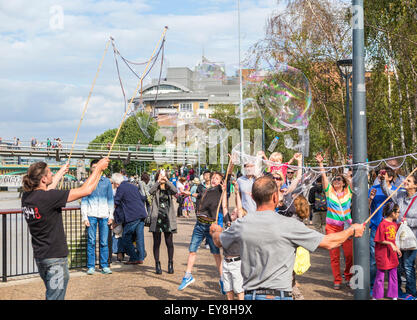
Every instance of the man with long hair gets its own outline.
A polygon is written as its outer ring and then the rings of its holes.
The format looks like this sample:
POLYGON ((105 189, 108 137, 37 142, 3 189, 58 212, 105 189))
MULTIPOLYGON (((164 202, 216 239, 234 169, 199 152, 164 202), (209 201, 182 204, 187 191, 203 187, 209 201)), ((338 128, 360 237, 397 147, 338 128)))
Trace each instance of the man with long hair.
POLYGON ((108 158, 104 158, 97 163, 96 169, 81 187, 69 190, 55 190, 55 188, 63 176, 69 170, 69 164, 64 165, 54 176, 48 166, 45 162, 38 162, 31 165, 23 179, 22 211, 28 224, 29 230, 32 237, 32 245, 34 252, 34 257, 41 277, 44 282, 46 289, 46 300, 63 300, 65 297, 67 286, 69 280, 68 261, 68 248, 64 231, 62 217, 62 208, 69 202, 77 200, 89 195, 94 191, 103 172, 107 167, 109 162, 108 158))

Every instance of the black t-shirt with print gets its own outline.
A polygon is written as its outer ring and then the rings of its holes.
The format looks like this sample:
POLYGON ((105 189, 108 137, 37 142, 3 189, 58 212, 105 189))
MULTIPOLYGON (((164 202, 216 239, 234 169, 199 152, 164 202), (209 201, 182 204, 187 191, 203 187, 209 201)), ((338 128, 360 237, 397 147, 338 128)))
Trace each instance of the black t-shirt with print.
POLYGON ((24 192, 22 196, 22 212, 27 222, 32 238, 32 245, 34 252, 34 257, 38 259, 61 258, 68 256, 68 248, 63 226, 62 213, 62 207, 65 207, 69 194, 70 190, 51 190, 47 191, 41 190, 37 190, 29 192, 24 192))
POLYGON ((216 220, 216 216, 217 208, 219 204, 222 194, 222 190, 220 185, 218 185, 218 186, 207 189, 203 195, 200 204, 198 212, 195 214, 198 216, 206 217, 210 220, 216 220))

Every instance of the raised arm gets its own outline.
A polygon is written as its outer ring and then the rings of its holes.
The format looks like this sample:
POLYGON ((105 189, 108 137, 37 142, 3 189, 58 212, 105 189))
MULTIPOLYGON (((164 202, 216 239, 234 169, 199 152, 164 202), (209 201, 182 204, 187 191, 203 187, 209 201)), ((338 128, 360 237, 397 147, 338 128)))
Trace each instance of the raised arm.
POLYGON ((103 158, 97 163, 97 167, 96 168, 86 181, 81 187, 75 189, 71 189, 68 198, 67 202, 71 202, 79 199, 86 196, 90 195, 95 189, 101 177, 103 171, 107 168, 109 163, 109 159, 107 158, 103 158))
POLYGON ((316 155, 316 159, 319 165, 322 177, 322 179, 323 189, 325 190, 328 188, 329 182, 324 169, 323 165, 323 161, 324 159, 320 152, 316 155))
POLYGON ((243 215, 243 210, 241 198, 239 188, 239 184, 238 186, 237 180, 234 184, 235 188, 235 200, 236 206, 238 209, 238 218, 241 218, 243 215))
POLYGON ((301 180, 302 176, 302 154, 300 153, 296 153, 294 156, 294 157, 297 161, 297 167, 298 165, 297 173, 296 177, 292 182, 285 193, 286 194, 292 193, 296 188, 298 184, 301 180))
POLYGON ((59 171, 54 175, 52 179, 52 183, 47 187, 47 190, 51 190, 55 189, 59 182, 66 173, 68 172, 69 168, 69 163, 67 163, 62 167, 61 167, 59 171))
POLYGON ((389 178, 387 173, 386 172, 384 176, 379 175, 380 183, 381 188, 384 194, 388 197, 392 195, 392 197, 391 198, 394 203, 397 203, 397 194, 398 194, 395 190, 391 190, 391 185, 388 185, 387 181, 389 181, 389 178))

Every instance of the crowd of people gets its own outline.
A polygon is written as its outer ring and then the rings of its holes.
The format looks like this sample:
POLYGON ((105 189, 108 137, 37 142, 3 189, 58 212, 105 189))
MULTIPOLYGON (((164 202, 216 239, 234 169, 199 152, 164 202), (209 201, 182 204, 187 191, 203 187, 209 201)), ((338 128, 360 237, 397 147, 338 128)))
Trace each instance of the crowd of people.
POLYGON ((416 296, 415 262, 417 250, 403 250, 397 247, 395 239, 399 223, 405 221, 417 237, 417 175, 406 178, 400 174, 397 163, 391 161, 388 166, 378 171, 369 191, 369 214, 374 213, 369 225, 353 223, 351 215, 352 192, 352 172, 327 174, 323 165, 324 159, 320 153, 315 156, 322 173, 307 193, 299 191, 302 180, 302 155, 296 153, 290 161, 284 162, 281 153, 275 152, 268 158, 262 151, 257 154, 258 159, 268 160, 266 169, 259 169, 257 161, 248 160, 243 163, 242 174, 234 175, 231 170, 226 177, 220 172, 204 170, 200 177, 193 168, 161 169, 151 174, 143 172, 140 177, 127 177, 126 172, 115 173, 108 179, 101 174, 108 164, 108 159, 92 161, 90 176, 80 188, 69 191, 54 190, 56 183, 68 169, 68 165, 53 176, 45 163, 36 163, 30 167, 24 179, 25 194, 22 198, 22 206, 32 235, 36 260, 47 289, 46 298, 64 298, 68 278, 67 272, 63 273, 61 291, 48 287, 49 267, 54 259, 62 259, 68 254, 62 228, 62 217, 42 222, 40 216, 58 214, 66 202, 81 199, 82 220, 88 231, 87 258, 87 275, 96 273, 95 261, 96 233, 98 227, 100 249, 99 266, 103 274, 112 274, 109 264, 108 232, 112 233, 113 244, 112 251, 124 264, 142 264, 147 256, 144 233, 146 227, 152 232, 155 273, 162 274, 163 270, 160 261, 160 247, 163 233, 168 259, 167 273, 174 274, 174 234, 178 232, 178 219, 196 219, 189 245, 187 263, 178 290, 183 290, 196 281, 192 274, 198 249, 202 246, 209 249, 218 272, 219 290, 229 299, 303 299, 298 287, 294 267, 299 246, 313 253, 319 247, 329 250, 334 290, 341 290, 343 282, 349 287, 353 262, 353 238, 362 236, 367 227, 370 231, 371 292, 374 299, 384 298, 384 273, 389 272, 389 284, 387 298, 413 300, 416 296), (340 269, 340 248, 346 261, 343 276, 340 269), (381 206, 388 197, 392 199, 381 206), (405 293, 401 290, 405 281, 405 293), (47 198, 46 191, 53 196, 47 198))

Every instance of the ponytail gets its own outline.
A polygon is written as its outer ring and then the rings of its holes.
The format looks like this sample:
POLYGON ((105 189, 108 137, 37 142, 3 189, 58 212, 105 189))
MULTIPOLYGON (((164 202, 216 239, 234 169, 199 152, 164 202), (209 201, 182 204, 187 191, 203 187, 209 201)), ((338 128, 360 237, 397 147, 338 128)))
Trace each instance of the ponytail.
POLYGON ((44 162, 38 162, 33 164, 29 167, 27 174, 26 174, 23 178, 22 182, 24 191, 29 192, 35 190, 40 184, 40 182, 42 178, 46 173, 47 164, 44 162))

